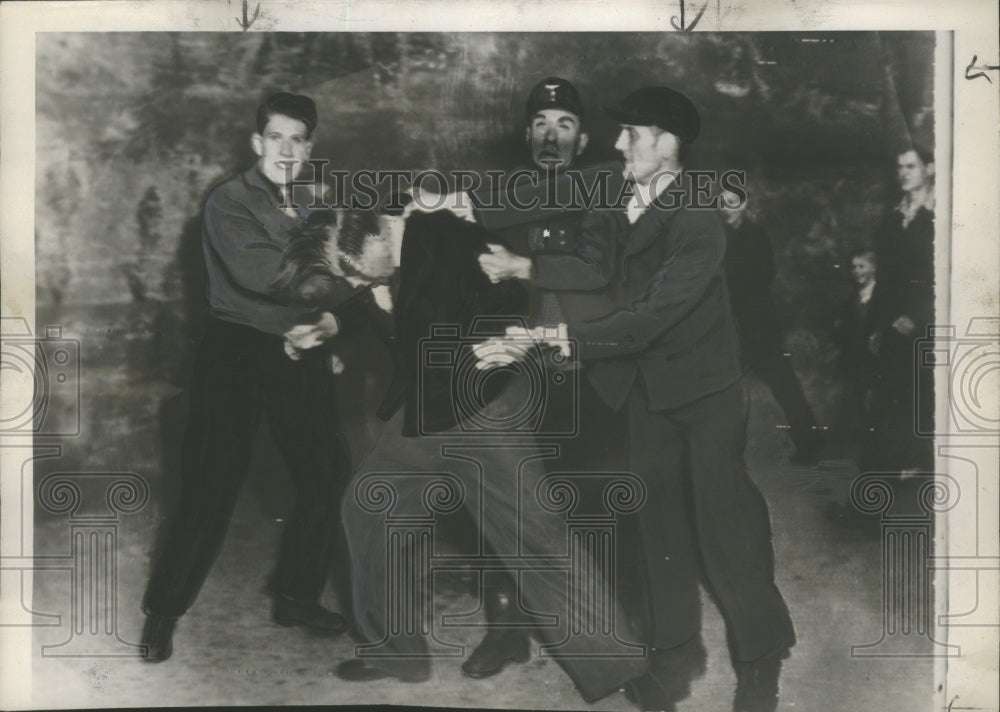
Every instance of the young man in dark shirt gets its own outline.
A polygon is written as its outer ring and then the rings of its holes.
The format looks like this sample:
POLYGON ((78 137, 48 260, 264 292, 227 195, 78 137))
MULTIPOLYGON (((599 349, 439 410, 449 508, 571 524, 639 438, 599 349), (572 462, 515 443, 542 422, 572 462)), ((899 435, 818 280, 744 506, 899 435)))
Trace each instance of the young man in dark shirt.
POLYGON ((873 241, 878 262, 880 283, 884 287, 890 313, 880 352, 884 379, 886 401, 892 403, 892 416, 887 417, 888 440, 894 442, 894 462, 885 462, 884 467, 902 471, 934 471, 933 439, 916 435, 933 433, 934 387, 930 370, 917 378, 915 358, 915 341, 926 334, 928 326, 934 323, 935 293, 934 246, 934 155, 922 147, 911 147, 897 155, 897 179, 902 195, 900 202, 889 210, 881 222, 873 241))
POLYGON ((294 329, 300 342, 320 343, 338 334, 338 320, 331 312, 289 303, 275 284, 292 229, 302 222, 313 199, 308 186, 292 184, 310 155, 317 114, 314 102, 306 97, 281 92, 268 98, 259 108, 251 145, 258 158, 254 166, 211 190, 204 207, 203 246, 208 278, 209 319, 198 353, 191 388, 190 414, 182 448, 180 500, 162 549, 156 554, 143 604, 147 619, 143 635, 147 662, 165 661, 172 654, 172 635, 177 620, 193 604, 222 545, 249 462, 261 415, 266 413, 270 433, 285 462, 297 490, 294 508, 286 524, 276 567, 268 584, 274 598, 273 619, 282 626, 300 625, 329 635, 346 630, 344 618, 317 603, 326 581, 343 484, 350 473, 349 455, 338 434, 333 377, 320 354, 293 350, 294 360, 286 352, 284 335, 294 329))

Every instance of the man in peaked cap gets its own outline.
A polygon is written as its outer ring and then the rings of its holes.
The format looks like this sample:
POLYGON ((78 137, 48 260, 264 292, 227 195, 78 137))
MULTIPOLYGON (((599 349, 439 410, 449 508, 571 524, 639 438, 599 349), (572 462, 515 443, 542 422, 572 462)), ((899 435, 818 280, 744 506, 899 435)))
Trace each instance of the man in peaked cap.
POLYGON ((588 379, 609 406, 627 413, 629 432, 628 469, 643 478, 648 498, 639 513, 650 614, 651 672, 630 686, 643 709, 670 709, 685 693, 682 669, 703 654, 700 640, 701 602, 698 582, 702 572, 725 618, 738 683, 733 710, 776 710, 781 661, 796 640, 786 603, 775 585, 770 523, 766 502, 748 474, 744 456, 749 400, 742 380, 738 343, 724 275, 725 235, 718 213, 710 208, 698 209, 691 178, 683 172, 682 155, 700 133, 699 111, 685 95, 668 87, 652 86, 636 90, 607 112, 622 125, 615 147, 624 157, 624 175, 634 189, 627 205, 603 210, 605 230, 585 230, 573 255, 532 260, 530 272, 533 283, 548 289, 570 289, 581 274, 602 274, 619 289, 617 307, 600 317, 568 324, 568 333, 588 367, 588 379))
POLYGON ((534 162, 540 169, 551 170, 569 167, 587 146, 588 136, 582 127, 585 116, 584 107, 577 89, 568 81, 558 77, 549 77, 538 82, 530 93, 526 103, 526 139, 534 162))
MULTIPOLYGON (((615 470, 623 453, 624 428, 620 420, 588 387, 548 388, 545 395, 546 419, 539 425, 540 436, 559 434, 546 440, 559 447, 559 457, 546 463, 550 470, 584 473, 615 470)), ((567 169, 575 168, 589 141, 584 125, 585 111, 579 92, 567 79, 549 76, 534 84, 525 103, 525 142, 540 182, 564 176, 567 169)), ((462 666, 464 674, 481 679, 498 673, 510 662, 523 662, 529 658, 531 621, 538 619, 524 610, 513 577, 503 571, 486 572, 481 592, 488 625, 486 634, 462 666)), ((482 255, 481 260, 529 262, 549 254, 570 255, 577 245, 584 213, 579 209, 542 215, 526 223, 497 228, 510 244, 513 251, 491 244, 494 253, 482 255)), ((553 327, 568 320, 584 319, 605 313, 611 305, 603 290, 582 289, 580 284, 571 290, 552 291, 538 288, 526 279, 531 304, 529 312, 535 325, 553 327)), ((599 495, 596 485, 581 493, 587 502, 599 495)), ((563 367, 549 365, 553 383, 566 376, 557 372, 563 367)), ((482 216, 485 226, 494 227, 489 212, 482 216)))

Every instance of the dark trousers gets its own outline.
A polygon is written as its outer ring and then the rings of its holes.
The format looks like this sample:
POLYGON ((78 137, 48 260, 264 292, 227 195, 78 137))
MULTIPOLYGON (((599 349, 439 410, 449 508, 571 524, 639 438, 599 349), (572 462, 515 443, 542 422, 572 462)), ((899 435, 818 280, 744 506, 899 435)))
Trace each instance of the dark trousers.
MULTIPOLYGON (((613 600, 592 596, 585 577, 568 576, 552 561, 566 558, 571 546, 566 515, 558 505, 568 503, 566 490, 557 489, 544 496, 545 450, 532 435, 501 440, 479 437, 455 428, 440 436, 402 437, 403 414, 399 411, 384 427, 372 451, 365 457, 343 500, 343 519, 351 556, 354 616, 360 636, 371 644, 358 652, 370 664, 400 676, 429 671, 431 656, 456 656, 462 651, 438 640, 432 623, 434 596, 430 556, 436 555, 433 528, 435 513, 453 512, 462 506, 473 519, 480 537, 477 548, 484 564, 503 565, 516 574, 520 599, 533 613, 551 618, 551 624, 536 629, 547 651, 563 666, 587 700, 602 697, 646 671, 644 651, 629 630, 606 636, 620 610, 613 600)), ((481 412, 489 422, 503 422, 524 403, 531 383, 514 377, 503 393, 481 412)), ((576 572, 591 570, 585 561, 575 562, 576 572)), ((604 579, 594 590, 606 590, 604 579)))
POLYGON ((774 564, 769 517, 766 502, 748 474, 744 459, 749 400, 741 380, 723 390, 667 412, 649 412, 642 388, 637 384, 629 399, 630 469, 642 478, 647 488, 647 503, 638 513, 645 555, 653 646, 662 649, 677 647, 700 631, 701 607, 698 583, 702 571, 725 619, 734 661, 751 661, 796 641, 787 606, 774 582, 774 564))
POLYGON ((889 472, 911 469, 932 472, 934 468, 934 441, 929 435, 934 432, 934 390, 933 369, 921 368, 917 362, 916 339, 889 333, 883 338, 881 351, 878 358, 879 380, 872 390, 870 413, 870 430, 865 440, 860 463, 863 470, 889 472))
POLYGON ((819 435, 815 430, 816 420, 806 398, 801 384, 793 368, 790 356, 784 354, 779 341, 763 338, 758 342, 743 342, 743 358, 748 367, 767 385, 776 401, 784 413, 790 429, 789 434, 796 447, 803 450, 808 450, 819 435))
MULTIPOLYGON (((581 370, 564 378, 578 378, 578 385, 550 391, 544 394, 546 400, 543 418, 537 429, 539 445, 555 448, 556 455, 543 461, 548 472, 586 473, 619 472, 624 468, 626 428, 623 416, 606 404, 587 382, 585 373, 581 370)), ((605 483, 598 478, 579 478, 574 482, 580 499, 580 511, 589 513, 602 510, 605 483)), ((490 583, 506 593, 512 590, 512 584, 501 576, 490 576, 490 583)), ((546 376, 550 381, 560 376, 558 369, 546 370, 546 376)), ((619 556, 623 553, 619 541, 619 556)))
POLYGON ((287 466, 297 491, 294 508, 286 523, 278 561, 270 582, 272 590, 298 599, 317 600, 327 578, 334 535, 339 525, 339 500, 350 469, 349 456, 338 433, 332 375, 318 355, 308 355, 302 361, 292 361, 284 354, 282 339, 248 327, 210 319, 198 354, 191 387, 190 414, 182 447, 180 500, 162 547, 155 558, 144 601, 146 613, 172 617, 184 614, 195 600, 222 545, 246 473, 261 415, 266 413, 270 434, 287 466))
MULTIPOLYGON (((544 461, 548 471, 576 473, 612 473, 626 470, 627 436, 627 415, 624 410, 616 411, 603 400, 587 381, 585 373, 580 373, 581 379, 574 406, 577 410, 579 428, 573 437, 539 438, 543 444, 556 444, 559 449, 559 458, 544 461)), ((636 513, 617 516, 615 553, 616 567, 616 595, 630 628, 645 633, 648 628, 644 584, 642 576, 643 560, 636 513)), ((583 477, 575 480, 580 498, 578 512, 585 516, 604 511, 605 481, 602 477, 583 477)))

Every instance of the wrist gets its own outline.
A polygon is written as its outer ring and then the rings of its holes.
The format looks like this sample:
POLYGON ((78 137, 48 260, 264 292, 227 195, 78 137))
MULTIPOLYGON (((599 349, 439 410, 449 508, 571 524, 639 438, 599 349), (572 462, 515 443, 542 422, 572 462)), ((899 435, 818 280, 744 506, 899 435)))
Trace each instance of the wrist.
POLYGON ((341 324, 339 317, 331 312, 324 312, 321 318, 322 330, 326 338, 331 338, 340 332, 341 324))
POLYGON ((533 264, 531 259, 527 257, 517 257, 514 268, 514 276, 519 279, 524 280, 531 280, 533 275, 533 264))

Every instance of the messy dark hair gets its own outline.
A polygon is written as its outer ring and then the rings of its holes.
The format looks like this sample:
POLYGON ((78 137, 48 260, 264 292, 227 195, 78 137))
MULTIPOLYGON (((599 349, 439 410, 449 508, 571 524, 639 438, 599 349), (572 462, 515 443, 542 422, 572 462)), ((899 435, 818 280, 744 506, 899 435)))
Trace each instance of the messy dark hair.
POLYGON ((279 273, 272 286, 293 301, 312 301, 327 293, 338 278, 363 276, 350 261, 351 257, 358 257, 363 253, 366 237, 380 232, 377 214, 370 210, 337 210, 327 209, 314 211, 301 223, 290 231, 291 240, 282 257, 279 273), (339 255, 336 265, 331 262, 332 255, 339 255))
POLYGON ((278 114, 303 122, 307 128, 306 138, 310 138, 318 123, 318 115, 315 103, 311 98, 303 95, 294 95, 287 92, 279 92, 270 96, 258 107, 256 120, 257 132, 262 134, 271 116, 278 114))

